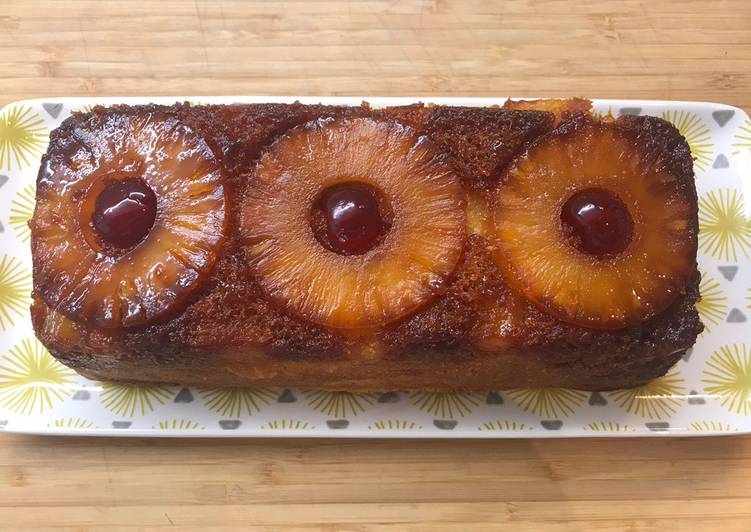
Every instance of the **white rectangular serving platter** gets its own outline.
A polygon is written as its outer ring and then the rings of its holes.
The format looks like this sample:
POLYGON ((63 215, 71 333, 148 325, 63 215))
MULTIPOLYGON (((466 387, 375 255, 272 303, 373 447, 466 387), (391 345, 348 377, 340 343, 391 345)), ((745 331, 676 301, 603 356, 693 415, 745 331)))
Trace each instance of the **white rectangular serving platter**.
POLYGON ((715 103, 629 100, 594 100, 597 113, 656 115, 673 122, 689 142, 694 158, 700 209, 699 265, 702 273, 700 314, 707 328, 691 351, 664 377, 638 389, 596 393, 559 389, 497 391, 483 394, 389 392, 361 395, 289 389, 198 389, 167 386, 131 386, 94 382, 81 377, 54 360, 34 337, 28 310, 32 274, 27 221, 33 210, 35 181, 41 154, 46 150, 49 133, 74 111, 86 110, 95 105, 190 102, 203 103, 294 102, 357 105, 366 100, 374 107, 419 102, 474 106, 502 105, 506 98, 446 98, 294 97, 258 96, 251 97, 57 98, 21 101, 8 104, 0 113, 0 431, 40 434, 126 436, 461 438, 714 435, 751 432, 751 136, 751 122, 744 110, 715 103))

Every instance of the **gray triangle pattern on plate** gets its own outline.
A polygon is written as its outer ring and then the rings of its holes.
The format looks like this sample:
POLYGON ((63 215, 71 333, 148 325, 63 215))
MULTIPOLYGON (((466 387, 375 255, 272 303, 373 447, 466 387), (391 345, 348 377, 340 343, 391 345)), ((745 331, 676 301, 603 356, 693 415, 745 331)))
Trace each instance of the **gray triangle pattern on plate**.
POLYGON ((563 421, 561 420, 543 420, 539 423, 547 430, 559 430, 561 429, 563 425, 563 421))
POLYGON ((9 179, 10 178, 6 175, 0 175, 0 187, 2 187, 9 179))
POLYGON ((398 402, 400 398, 398 392, 386 392, 378 397, 378 403, 394 403, 398 402))
POLYGON ((597 392, 592 392, 589 399, 588 404, 592 406, 603 406, 607 405, 607 401, 605 397, 601 393, 597 392))
POLYGON ((712 167, 715 169, 722 169, 729 168, 730 164, 728 158, 723 154, 719 154, 716 158, 714 162, 712 167))
POLYGON ((491 392, 487 394, 486 399, 486 404, 500 405, 504 404, 504 401, 502 396, 497 392, 491 392))
POLYGON ((112 427, 116 429, 126 429, 130 427, 132 423, 131 421, 113 421, 112 423, 112 427))
POLYGON ((175 403, 188 403, 193 402, 194 398, 190 389, 186 388, 182 388, 178 394, 175 397, 173 401, 175 403))
POLYGON ((63 108, 63 103, 43 103, 42 106, 48 114, 54 118, 58 118, 63 108))
POLYGON ((86 401, 90 399, 90 392, 86 390, 79 390, 77 391, 76 391, 72 398, 73 400, 77 400, 86 401))
POLYGON ((726 319, 726 323, 743 323, 747 321, 745 314, 741 310, 737 308, 733 308, 729 313, 726 319))
POLYGON ((285 389, 280 395, 277 400, 278 403, 294 403, 298 400, 293 393, 289 389, 285 389))
POLYGON ((649 422, 644 424, 650 431, 657 432, 665 432, 669 430, 670 426, 668 422, 649 422))
POLYGON ((712 113, 712 117, 717 123, 721 127, 723 127, 733 118, 735 111, 731 109, 729 110, 717 110, 712 113))
POLYGON ((329 429, 346 429, 349 425, 349 421, 345 419, 335 419, 331 420, 327 420, 326 423, 329 429))
POLYGON ((624 107, 619 109, 619 114, 622 115, 640 115, 642 111, 642 108, 638 107, 624 107))
POLYGON ((0 429, 4 429, 6 426, 8 422, 7 420, 0 420, 0 429))
POLYGON ((434 419, 433 423, 436 428, 443 430, 453 430, 458 424, 458 420, 450 420, 434 419))
POLYGON ((220 427, 224 430, 235 430, 239 428, 241 424, 241 420, 220 420, 218 423, 220 427))
POLYGON ((5 230, 4 226, 0 220, 0 233, 3 233, 5 230))
POLYGON ((718 266, 718 270, 723 276, 726 280, 731 281, 734 279, 738 271, 738 266, 733 265, 731 266, 718 266))
POLYGON ((698 392, 692 389, 689 393, 688 404, 693 405, 702 405, 706 403, 706 401, 703 397, 699 396, 698 392))
POLYGON ((693 350, 693 348, 688 348, 682 357, 682 359, 686 362, 688 362, 692 354, 693 350))

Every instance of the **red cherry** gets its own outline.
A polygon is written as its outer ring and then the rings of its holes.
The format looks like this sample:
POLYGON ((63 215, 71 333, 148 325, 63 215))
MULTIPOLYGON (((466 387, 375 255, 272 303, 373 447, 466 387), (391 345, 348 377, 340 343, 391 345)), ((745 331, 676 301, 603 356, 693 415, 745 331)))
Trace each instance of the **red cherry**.
POLYGON ((366 186, 355 184, 345 184, 333 187, 325 191, 322 197, 322 203, 326 224, 327 234, 330 245, 337 251, 343 254, 362 254, 375 246, 384 229, 384 223, 374 191, 370 191, 366 186))
POLYGON ((576 193, 564 204, 561 214, 561 220, 571 231, 575 245, 579 250, 599 257, 618 254, 627 248, 632 239, 634 225, 633 220, 627 208, 619 198, 611 192, 601 189, 588 189, 576 193))
POLYGON ((141 179, 123 179, 114 181, 105 187, 96 199, 94 213, 92 220, 94 227, 102 238, 108 243, 119 248, 128 248, 137 243, 146 236, 153 224, 156 216, 156 197, 153 191, 141 179))

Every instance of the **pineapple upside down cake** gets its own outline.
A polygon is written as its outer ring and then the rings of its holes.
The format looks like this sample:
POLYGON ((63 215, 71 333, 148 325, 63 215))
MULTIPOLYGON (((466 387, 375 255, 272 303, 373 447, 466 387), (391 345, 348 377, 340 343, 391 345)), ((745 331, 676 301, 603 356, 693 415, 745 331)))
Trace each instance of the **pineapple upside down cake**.
POLYGON ((587 99, 508 102, 502 107, 403 106, 382 108, 291 104, 116 106, 74 114, 53 132, 38 175, 36 209, 31 221, 34 286, 32 317, 37 335, 54 356, 87 377, 102 380, 224 386, 255 384, 356 391, 401 390, 481 390, 548 386, 600 390, 634 386, 664 374, 692 344, 702 329, 694 306, 698 299, 696 190, 689 147, 676 129, 661 119, 643 116, 602 117, 592 114, 587 99))

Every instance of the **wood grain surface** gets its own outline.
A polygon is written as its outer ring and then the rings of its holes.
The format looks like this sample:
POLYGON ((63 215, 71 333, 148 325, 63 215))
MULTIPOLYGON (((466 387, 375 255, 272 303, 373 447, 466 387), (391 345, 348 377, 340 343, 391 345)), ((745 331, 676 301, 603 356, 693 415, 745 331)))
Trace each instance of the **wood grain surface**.
MULTIPOLYGON (((229 95, 233 94, 555 96, 711 100, 751 108, 751 4, 748 0, 702 1, 543 1, 495 2, 487 0, 245 2, 228 0, 86 1, 1 0, 0 5, 0 103, 28 97, 90 95, 229 95)), ((697 439, 509 441, 150 440, 40 438, 6 434, 0 437, 0 529, 104 529, 249 530, 514 530, 751 531, 751 437, 697 439)))

